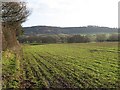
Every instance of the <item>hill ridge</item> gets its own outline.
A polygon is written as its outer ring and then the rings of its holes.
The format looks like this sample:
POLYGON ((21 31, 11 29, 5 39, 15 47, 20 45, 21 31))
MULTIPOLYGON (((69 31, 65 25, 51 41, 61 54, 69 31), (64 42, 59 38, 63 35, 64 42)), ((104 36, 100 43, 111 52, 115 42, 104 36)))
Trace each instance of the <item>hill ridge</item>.
POLYGON ((29 35, 44 34, 92 34, 107 33, 118 33, 118 29, 116 28, 103 27, 97 26, 90 26, 76 27, 64 27, 50 26, 34 26, 30 27, 25 27, 23 28, 24 32, 25 35, 29 35))

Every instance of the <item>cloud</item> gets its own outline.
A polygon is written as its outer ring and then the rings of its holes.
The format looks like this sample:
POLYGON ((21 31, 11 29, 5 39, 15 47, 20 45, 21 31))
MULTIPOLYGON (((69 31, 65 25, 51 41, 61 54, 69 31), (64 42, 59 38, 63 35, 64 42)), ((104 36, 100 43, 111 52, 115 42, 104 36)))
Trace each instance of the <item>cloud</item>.
POLYGON ((28 7, 32 9, 32 13, 30 17, 29 18, 29 22, 33 22, 33 20, 37 20, 39 21, 34 21, 35 24, 42 24, 62 26, 74 26, 89 25, 91 24, 105 26, 117 26, 117 7, 118 0, 114 1, 116 0, 28 0, 28 7))

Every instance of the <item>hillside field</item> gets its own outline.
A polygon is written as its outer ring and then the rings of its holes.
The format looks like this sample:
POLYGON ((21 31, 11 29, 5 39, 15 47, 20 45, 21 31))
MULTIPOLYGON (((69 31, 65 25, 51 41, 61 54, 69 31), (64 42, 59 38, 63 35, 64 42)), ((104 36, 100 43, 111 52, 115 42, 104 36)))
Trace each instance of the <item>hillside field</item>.
POLYGON ((15 87, 19 85, 22 87, 42 88, 45 87, 50 88, 48 87, 59 88, 73 88, 77 87, 84 88, 97 88, 101 87, 106 88, 112 88, 119 87, 119 83, 118 76, 119 78, 118 70, 119 66, 118 65, 118 59, 119 61, 118 55, 120 52, 118 49, 118 43, 113 42, 109 43, 102 42, 104 43, 83 43, 63 44, 54 44, 34 45, 23 45, 23 60, 17 61, 15 60, 15 56, 11 55, 13 58, 10 60, 5 59, 5 55, 3 52, 3 65, 4 87, 15 87), (17 76, 19 75, 21 77, 11 78, 13 74, 17 76), (7 76, 9 72, 9 81, 7 77, 7 76), (14 81, 15 82, 10 82, 10 81, 14 81))

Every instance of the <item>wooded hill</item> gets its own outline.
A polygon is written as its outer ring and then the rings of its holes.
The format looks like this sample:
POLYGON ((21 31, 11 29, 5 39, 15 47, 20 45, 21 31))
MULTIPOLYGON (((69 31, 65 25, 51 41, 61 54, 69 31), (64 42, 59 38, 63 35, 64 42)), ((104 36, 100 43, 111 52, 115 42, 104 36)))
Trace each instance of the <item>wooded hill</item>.
POLYGON ((24 27, 23 31, 24 29, 24 35, 34 35, 38 34, 36 35, 41 34, 100 34, 104 33, 105 34, 118 33, 118 29, 116 28, 103 27, 95 26, 80 27, 59 27, 45 26, 35 26, 31 27, 24 27))

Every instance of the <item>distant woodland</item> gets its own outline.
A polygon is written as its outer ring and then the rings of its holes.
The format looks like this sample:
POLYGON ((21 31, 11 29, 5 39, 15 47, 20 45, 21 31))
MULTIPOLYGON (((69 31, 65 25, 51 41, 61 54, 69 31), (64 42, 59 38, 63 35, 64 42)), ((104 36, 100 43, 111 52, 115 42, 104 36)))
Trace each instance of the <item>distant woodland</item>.
POLYGON ((116 28, 102 27, 97 26, 93 26, 79 27, 60 27, 46 26, 34 26, 32 27, 24 27, 23 30, 24 31, 24 35, 32 35, 47 34, 98 34, 102 33, 103 34, 104 33, 105 34, 118 33, 118 29, 116 28))
POLYGON ((118 29, 116 28, 100 27, 96 26, 78 27, 68 27, 64 28, 60 27, 42 26, 35 26, 33 27, 27 27, 23 28, 23 35, 18 38, 18 40, 22 43, 79 43, 96 42, 114 42, 119 41, 119 38, 118 29))

